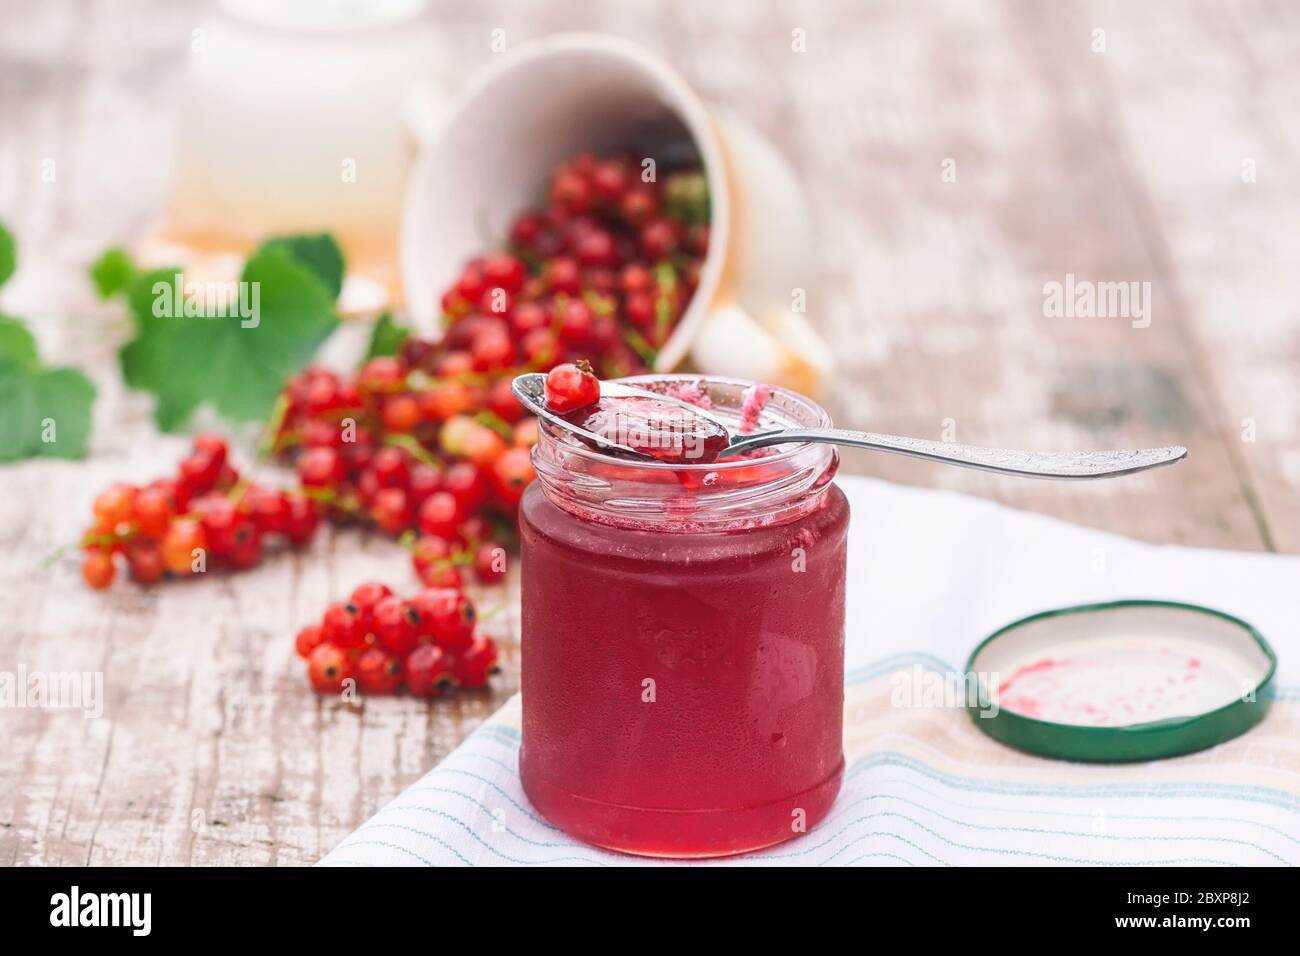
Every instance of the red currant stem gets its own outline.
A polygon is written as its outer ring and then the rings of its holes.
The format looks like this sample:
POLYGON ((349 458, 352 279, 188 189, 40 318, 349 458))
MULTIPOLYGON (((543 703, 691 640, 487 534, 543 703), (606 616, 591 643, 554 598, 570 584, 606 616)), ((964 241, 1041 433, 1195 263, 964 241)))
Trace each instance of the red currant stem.
MULTIPOLYGON (((563 321, 562 310, 553 307, 550 324, 548 329, 553 336, 559 337, 563 326, 563 321)), ((563 297, 567 298, 564 293, 557 293, 555 297, 557 300, 563 297)), ((536 364, 531 360, 529 364, 536 364)), ((549 370, 544 367, 542 370, 549 370)))
POLYGON ((259 438, 257 449, 258 459, 265 460, 281 448, 281 437, 279 433, 288 412, 289 405, 287 397, 282 391, 277 398, 270 417, 259 438))
POLYGON ((538 370, 536 363, 529 362, 517 366, 501 368, 492 372, 469 372, 445 376, 436 376, 422 370, 416 369, 407 374, 403 382, 406 391, 420 392, 448 384, 487 385, 502 377, 514 377, 520 374, 538 370))
MULTIPOLYGON (((281 454, 302 445, 303 441, 301 433, 297 431, 286 431, 277 437, 271 449, 272 455, 281 454)), ((261 452, 259 448, 259 457, 261 452)))
MULTIPOLYGON (((457 547, 446 557, 438 559, 432 563, 432 567, 437 570, 444 570, 449 567, 472 564, 474 558, 467 547, 457 547)), ((398 537, 398 544, 412 554, 417 553, 420 534, 409 528, 398 537)))
POLYGON ((672 321, 672 309, 671 302, 666 298, 659 298, 655 304, 655 316, 654 339, 656 345, 661 345, 667 339, 667 333, 672 321))
POLYGON ((357 382, 357 390, 363 399, 376 395, 381 396, 395 394, 405 390, 406 386, 405 377, 400 380, 380 383, 379 387, 373 387, 362 379, 357 382))
POLYGON ((506 605, 503 603, 494 603, 485 610, 479 611, 476 615, 476 622, 480 622, 488 621, 497 616, 506 610, 506 605))
POLYGON ((253 483, 250 479, 241 477, 227 492, 225 497, 238 508, 248 490, 253 483))
POLYGON ((124 541, 133 536, 131 533, 123 534, 112 533, 106 534, 93 534, 87 533, 82 539, 80 543, 80 547, 85 548, 97 547, 102 548, 114 547, 119 541, 124 541))
POLYGON ((655 269, 656 283, 660 294, 655 303, 655 341, 659 346, 666 340, 668 329, 672 322, 672 299, 677 289, 677 275, 672 265, 667 261, 658 263, 655 269))
POLYGON ((41 569, 45 571, 49 570, 54 564, 75 548, 84 549, 86 546, 83 539, 83 543, 79 545, 71 543, 66 543, 56 548, 42 560, 41 569))
POLYGON ((501 416, 489 409, 484 409, 475 414, 474 420, 483 425, 495 431, 508 441, 513 438, 513 428, 501 416))
POLYGON ((657 352, 636 329, 627 328, 624 333, 624 338, 627 343, 649 367, 653 367, 655 361, 657 357, 657 352))
POLYGON ((673 266, 680 271, 685 271, 693 260, 692 256, 685 252, 677 251, 670 256, 669 260, 673 266))
POLYGON ((338 509, 356 517, 368 517, 368 515, 356 497, 352 495, 342 495, 330 488, 322 488, 304 487, 300 490, 307 497, 319 503, 338 509))
POLYGON ((109 553, 119 543, 128 541, 137 536, 138 532, 134 525, 127 525, 127 530, 123 533, 93 534, 89 532, 85 533, 77 543, 66 543, 58 547, 43 559, 41 566, 43 570, 47 570, 56 562, 73 549, 84 550, 95 548, 109 553))
POLYGON ((615 310, 615 305, 611 298, 603 296, 593 290, 588 289, 582 293, 582 298, 585 304, 594 312, 603 317, 612 314, 615 310))
POLYGON ((384 444, 400 448, 406 451, 415 459, 424 464, 442 468, 442 462, 434 455, 417 439, 406 433, 389 432, 384 434, 382 440, 384 444))
POLYGON ((468 548, 457 546, 446 556, 433 561, 430 566, 437 571, 442 571, 448 568, 470 566, 473 562, 473 556, 468 548))
POLYGON ((661 261, 655 267, 655 279, 658 290, 667 296, 671 296, 676 291, 677 285, 676 271, 671 263, 667 261, 661 261))
POLYGON ((545 261, 540 256, 528 250, 511 247, 510 252, 523 261, 530 276, 535 276, 539 274, 545 261))
MULTIPOLYGON (((248 478, 242 478, 223 493, 225 498, 238 508, 246 492, 256 483, 248 478)), ((197 511, 190 510, 172 515, 170 521, 186 520, 201 521, 203 516, 197 511)), ((126 541, 136 536, 136 529, 133 524, 129 533, 112 536, 116 540, 126 541)), ((307 497, 313 497, 310 489, 301 489, 307 497)), ((269 491, 272 486, 267 486, 269 491)), ((328 494, 333 494, 323 489, 328 494)))
MULTIPOLYGON (((485 515, 486 520, 493 529, 492 540, 498 543, 514 543, 517 536, 517 530, 509 520, 496 513, 490 512, 485 515)), ((471 545, 475 550, 485 539, 476 536, 471 545)))

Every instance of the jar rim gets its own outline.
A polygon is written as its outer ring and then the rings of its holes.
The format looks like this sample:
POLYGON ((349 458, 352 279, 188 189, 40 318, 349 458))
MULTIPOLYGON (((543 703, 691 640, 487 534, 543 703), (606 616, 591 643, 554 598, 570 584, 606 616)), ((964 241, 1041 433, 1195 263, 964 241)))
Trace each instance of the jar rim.
MULTIPOLYGON (((815 507, 838 470, 839 457, 832 445, 803 441, 768 447, 761 456, 700 463, 646 461, 611 455, 586 445, 568 431, 542 421, 532 456, 541 491, 557 506, 587 520, 644 530, 661 529, 677 532, 728 531, 791 520, 815 507)), ((744 379, 696 374, 649 375, 625 377, 616 381, 670 394, 673 384, 699 385, 714 402, 713 408, 739 417, 746 390, 758 384, 744 379)), ((813 400, 789 388, 774 387, 764 409, 766 422, 796 427, 828 427, 830 414, 813 400)))
MULTIPOLYGON (((636 460, 604 452, 575 440, 566 443, 566 452, 606 465, 622 465, 639 469, 668 472, 704 473, 737 469, 753 465, 753 461, 744 457, 695 463, 636 460)), ((655 383, 675 383, 690 384, 704 381, 742 388, 748 388, 762 384, 747 379, 703 374, 681 373, 647 373, 610 380, 616 383, 639 387, 655 383)), ((766 386, 786 401, 806 408, 812 417, 806 422, 799 422, 801 428, 830 428, 833 424, 830 413, 817 402, 799 392, 780 386, 766 386)), ((776 447, 783 449, 764 456, 764 464, 780 464, 803 453, 815 443, 804 441, 776 447)), ((539 418, 539 428, 547 431, 548 437, 558 438, 567 432, 539 418)))

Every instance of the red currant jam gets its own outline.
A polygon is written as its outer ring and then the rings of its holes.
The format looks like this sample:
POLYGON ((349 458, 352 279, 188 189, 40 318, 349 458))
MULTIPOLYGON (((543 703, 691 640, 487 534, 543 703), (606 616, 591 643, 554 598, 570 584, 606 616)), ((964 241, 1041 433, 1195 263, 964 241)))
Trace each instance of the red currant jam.
MULTIPOLYGON (((842 747, 846 499, 831 482, 838 460, 829 445, 782 445, 763 458, 707 464, 645 463, 613 458, 581 445, 562 430, 543 424, 535 458, 539 476, 521 500, 523 599, 523 742, 519 765, 524 788, 537 810, 562 829, 593 844, 630 853, 671 857, 700 857, 742 853, 798 836, 825 816, 841 785, 842 747)), ((822 409, 794 393, 775 390, 763 427, 829 425, 822 409)), ((739 416, 744 384, 703 378, 714 413, 739 416)), ((660 376, 629 381, 639 386, 697 380, 660 376)))
POLYGON ((685 464, 714 462, 730 441, 729 432, 717 422, 674 403, 638 396, 604 397, 590 405, 567 413, 561 416, 575 425, 614 443, 620 444, 664 462, 685 464))

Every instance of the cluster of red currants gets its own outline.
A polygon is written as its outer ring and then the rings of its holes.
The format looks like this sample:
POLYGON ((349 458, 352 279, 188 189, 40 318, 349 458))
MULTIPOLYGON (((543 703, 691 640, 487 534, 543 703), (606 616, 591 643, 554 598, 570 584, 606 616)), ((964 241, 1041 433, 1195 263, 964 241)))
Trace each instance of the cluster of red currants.
POLYGON ((393 355, 372 358, 351 378, 310 366, 287 383, 275 432, 275 450, 295 460, 301 486, 336 520, 364 519, 393 535, 419 532, 413 558, 423 580, 472 564, 482 580, 496 580, 498 541, 513 534, 519 497, 534 475, 530 453, 537 427, 512 395, 510 384, 516 375, 582 359, 609 376, 643 370, 679 318, 696 285, 708 241, 708 196, 703 174, 696 168, 674 171, 661 182, 645 175, 634 157, 623 155, 602 159, 584 153, 557 168, 551 182, 549 207, 519 216, 511 228, 510 250, 472 259, 442 299, 446 334, 436 343, 412 336, 393 355))
POLYGON ((536 425, 509 392, 509 380, 501 380, 510 401, 484 405, 483 391, 464 382, 449 382, 417 388, 421 375, 400 357, 372 358, 352 380, 313 366, 296 375, 285 391, 285 411, 275 444, 282 454, 294 457, 300 486, 336 521, 365 520, 392 536, 405 535, 411 543, 415 568, 425 582, 459 583, 459 567, 471 565, 481 581, 490 582, 504 577, 503 547, 497 543, 512 535, 519 498, 534 475, 530 451, 536 440, 536 425), (409 419, 403 409, 409 403, 419 408, 409 419))
POLYGON ((333 603, 327 608, 319 624, 306 626, 296 635, 296 652, 308 661, 308 677, 314 689, 321 693, 341 692, 352 679, 363 693, 391 694, 404 687, 412 696, 424 698, 439 697, 455 687, 475 688, 486 685, 489 676, 498 672, 498 650, 491 638, 475 635, 476 611, 469 599, 457 587, 428 587, 407 600, 398 596, 383 583, 369 582, 356 587, 348 601, 333 603))
POLYGON ((93 503, 94 523, 81 539, 84 553, 82 575, 87 584, 96 589, 108 588, 117 574, 117 556, 121 554, 132 577, 142 583, 154 583, 168 573, 184 576, 207 569, 208 559, 235 568, 248 568, 259 561, 266 536, 279 536, 295 547, 309 542, 320 523, 316 504, 302 493, 281 491, 241 480, 229 457, 225 439, 203 434, 195 439, 191 452, 179 464, 176 477, 159 479, 143 486, 118 483, 99 494, 93 503))
POLYGON ((310 538, 320 515, 337 521, 362 520, 409 541, 415 570, 426 584, 459 584, 461 568, 472 567, 480 581, 498 581, 505 573, 502 542, 513 537, 520 497, 535 474, 530 457, 538 428, 512 395, 511 380, 518 374, 583 360, 608 377, 645 370, 674 327, 697 286, 710 235, 707 181, 697 167, 677 169, 658 179, 653 162, 622 153, 601 159, 584 152, 554 170, 546 209, 522 213, 511 226, 508 250, 472 259, 442 298, 446 334, 436 343, 410 335, 394 355, 371 358, 353 377, 310 366, 287 382, 272 429, 275 452, 295 462, 302 494, 289 494, 239 483, 221 439, 200 437, 177 479, 138 488, 115 485, 96 502, 96 524, 86 536, 85 581, 105 588, 115 576, 114 554, 123 553, 135 579, 153 582, 166 572, 189 573, 200 553, 239 568, 258 562, 264 533, 281 534, 297 545, 310 538))
POLYGON ((548 207, 519 215, 510 227, 509 252, 472 258, 440 302, 448 324, 446 342, 451 352, 437 362, 486 370, 523 363, 536 371, 585 358, 606 379, 645 370, 676 324, 698 284, 709 241, 709 204, 706 178, 698 166, 677 170, 658 180, 653 163, 624 153, 601 159, 584 152, 557 167, 551 178, 548 207))

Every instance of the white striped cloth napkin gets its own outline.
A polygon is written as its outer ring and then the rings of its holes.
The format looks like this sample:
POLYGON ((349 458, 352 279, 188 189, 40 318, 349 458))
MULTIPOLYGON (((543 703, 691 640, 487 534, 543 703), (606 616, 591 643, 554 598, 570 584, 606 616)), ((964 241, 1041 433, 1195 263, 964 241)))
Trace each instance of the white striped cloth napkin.
POLYGON ((528 803, 518 780, 519 702, 515 697, 440 764, 341 842, 321 862, 326 865, 624 865, 1295 864, 1300 860, 1300 641, 1294 597, 1300 587, 1300 558, 1148 545, 964 496, 850 477, 839 479, 851 502, 844 788, 828 818, 799 839, 747 857, 687 863, 645 860, 590 848, 549 825, 528 803), (1275 705, 1264 723, 1232 742, 1186 757, 1133 765, 1067 764, 1021 754, 987 739, 960 709, 891 707, 891 689, 898 671, 960 672, 975 643, 1006 622, 1045 608, 1128 597, 1162 598, 1217 607, 1254 623, 1272 643, 1280 661, 1275 705))

